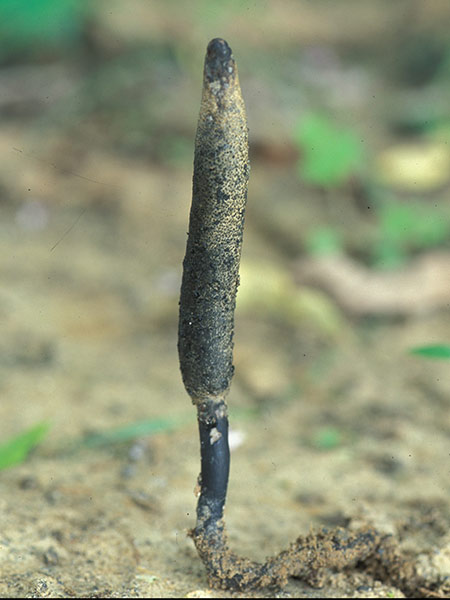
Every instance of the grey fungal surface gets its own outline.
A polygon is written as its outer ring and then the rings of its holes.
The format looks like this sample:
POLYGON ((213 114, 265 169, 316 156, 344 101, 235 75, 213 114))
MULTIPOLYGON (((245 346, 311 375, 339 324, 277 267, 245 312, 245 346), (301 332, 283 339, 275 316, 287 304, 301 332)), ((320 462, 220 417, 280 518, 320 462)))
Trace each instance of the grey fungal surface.
POLYGON ((182 376, 187 391, 195 404, 211 399, 223 400, 230 386, 233 373, 232 359, 235 303, 239 279, 239 269, 249 174, 248 131, 245 108, 240 89, 236 64, 228 45, 223 39, 213 39, 208 46, 205 61, 202 99, 195 144, 193 190, 187 246, 184 262, 180 302, 179 338, 178 346, 182 376))

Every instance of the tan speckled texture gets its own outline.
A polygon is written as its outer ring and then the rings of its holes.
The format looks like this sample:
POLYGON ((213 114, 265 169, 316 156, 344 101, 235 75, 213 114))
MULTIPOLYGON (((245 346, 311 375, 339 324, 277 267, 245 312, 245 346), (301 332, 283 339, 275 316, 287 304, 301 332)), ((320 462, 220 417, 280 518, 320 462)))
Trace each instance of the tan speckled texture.
POLYGON ((195 145, 195 150, 192 203, 180 301, 179 344, 180 365, 185 386, 194 402, 224 396, 229 388, 233 372, 232 358, 235 302, 239 279, 239 269, 249 173, 248 144, 248 131, 245 108, 240 89, 236 65, 230 49, 224 40, 213 40, 209 44, 205 61, 203 91, 195 145))

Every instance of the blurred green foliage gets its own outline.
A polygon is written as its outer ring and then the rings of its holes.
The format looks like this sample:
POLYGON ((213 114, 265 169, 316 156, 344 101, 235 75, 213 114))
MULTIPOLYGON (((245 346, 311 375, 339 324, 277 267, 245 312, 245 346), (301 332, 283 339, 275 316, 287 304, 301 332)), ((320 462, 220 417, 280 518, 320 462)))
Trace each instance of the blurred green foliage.
POLYGON ((181 417, 170 419, 151 419, 125 425, 103 432, 88 434, 76 445, 81 445, 85 447, 92 448, 117 444, 131 441, 137 438, 164 432, 172 431, 188 421, 188 417, 181 417))
POLYGON ((60 47, 66 47, 76 42, 81 38, 84 19, 88 11, 92 8, 86 0, 0 0, 0 60, 4 61, 17 56, 29 56, 33 51, 60 47))
MULTIPOLYGON (((450 224, 447 216, 442 210, 418 200, 408 202, 399 200, 392 194, 383 193, 382 198, 375 198, 377 226, 373 244, 369 252, 376 267, 381 268, 395 268, 405 263, 410 255, 414 252, 438 246, 446 242, 450 234, 450 224)), ((355 132, 336 126, 331 119, 319 113, 312 112, 303 116, 294 130, 294 139, 300 151, 301 155, 298 165, 298 175, 304 181, 328 189, 334 188, 345 182, 351 175, 360 175, 365 162, 365 158, 362 145, 355 132)), ((343 242, 335 229, 329 227, 314 229, 307 238, 306 245, 308 252, 313 255, 336 254, 343 248, 343 242)))
POLYGON ((341 445, 343 441, 343 437, 341 431, 335 428, 328 427, 320 429, 314 434, 312 442, 314 447, 320 450, 331 450, 341 445))
POLYGON ((25 460, 29 453, 45 436, 49 429, 49 425, 46 423, 41 423, 12 438, 0 446, 0 469, 3 469, 14 466, 21 463, 25 460))
POLYGON ((439 345, 429 345, 412 348, 410 351, 411 354, 433 359, 443 359, 450 360, 450 345, 443 344, 439 345))
MULTIPOLYGON (((217 27, 224 24, 225 21, 233 18, 238 14, 249 10, 250 6, 253 9, 258 7, 259 3, 252 2, 252 0, 197 0, 194 7, 190 2, 190 8, 195 10, 198 23, 210 32, 212 27, 217 27)), ((215 37, 214 35, 209 37, 215 37)))
POLYGON ((377 210, 378 222, 378 233, 374 249, 374 259, 376 267, 393 268, 404 263, 412 251, 434 247, 446 241, 450 232, 450 225, 445 215, 437 208, 415 202, 404 203, 391 198, 380 203, 377 210))
POLYGON ((356 134, 351 130, 338 127, 327 117, 321 114, 312 112, 303 116, 294 129, 294 141, 300 149, 301 156, 298 166, 298 173, 302 180, 315 185, 331 188, 343 183, 362 166, 364 157, 362 145, 356 134))
POLYGON ((309 254, 319 256, 321 255, 336 254, 341 250, 343 245, 341 237, 335 229, 330 227, 321 227, 312 230, 307 237, 306 242, 306 248, 309 254))
POLYGON ((183 165, 192 162, 194 149, 192 140, 180 135, 166 135, 161 141, 157 149, 158 154, 166 164, 175 166, 183 165))

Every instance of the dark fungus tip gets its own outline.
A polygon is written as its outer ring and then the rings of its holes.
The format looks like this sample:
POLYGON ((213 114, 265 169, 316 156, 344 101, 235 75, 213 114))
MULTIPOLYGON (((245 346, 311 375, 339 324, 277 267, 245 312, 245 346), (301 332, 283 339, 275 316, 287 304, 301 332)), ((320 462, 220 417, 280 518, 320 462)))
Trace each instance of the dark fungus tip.
POLYGON ((230 74, 234 72, 234 62, 231 49, 226 41, 220 38, 215 38, 208 43, 205 65, 206 74, 209 80, 212 81, 222 78, 229 78, 230 74))
POLYGON ((208 57, 213 59, 217 58, 227 60, 231 57, 231 49, 225 40, 219 38, 215 38, 209 42, 207 49, 208 57))

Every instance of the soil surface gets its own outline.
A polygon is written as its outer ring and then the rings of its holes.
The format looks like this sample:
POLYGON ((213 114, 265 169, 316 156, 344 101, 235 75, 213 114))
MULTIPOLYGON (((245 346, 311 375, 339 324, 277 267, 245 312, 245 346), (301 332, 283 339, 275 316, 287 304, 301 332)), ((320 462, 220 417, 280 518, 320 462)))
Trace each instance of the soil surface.
MULTIPOLYGON (((209 590, 203 566, 187 533, 195 524, 195 487, 200 465, 196 412, 181 383, 177 352, 178 303, 191 193, 193 134, 197 120, 202 65, 201 61, 185 65, 170 104, 159 114, 162 130, 187 115, 187 139, 192 141, 191 158, 167 162, 141 147, 138 153, 118 147, 105 113, 61 118, 61 103, 35 112, 28 105, 3 115, 1 134, 0 312, 2 325, 0 345, 0 440, 6 440, 41 421, 50 423, 50 432, 24 463, 0 472, 0 597, 402 597, 406 592, 381 575, 359 565, 337 572, 324 570, 319 588, 292 578, 284 588, 243 593, 209 590), (131 436, 122 430, 137 423, 131 436)), ((259 561, 288 547, 300 535, 339 525, 351 531, 370 526, 393 537, 422 579, 417 595, 444 596, 450 592, 450 378, 448 361, 429 361, 408 353, 413 346, 450 341, 450 304, 405 315, 353 315, 319 287, 298 285, 295 274, 309 225, 325 222, 340 227, 348 239, 347 251, 360 261, 371 224, 346 186, 332 196, 299 183, 288 135, 292 86, 277 95, 245 59, 240 77, 249 116, 253 156, 235 330, 234 377, 229 398, 232 453, 230 483, 225 515, 230 546, 235 553, 259 561), (285 117, 285 130, 275 140, 273 127, 285 117)), ((333 38, 333 10, 326 19, 321 8, 314 17, 311 3, 302 3, 310 29, 294 33, 307 45, 314 25, 322 45, 343 43, 333 38)), ((104 10, 108 26, 97 41, 100 55, 119 31, 124 48, 128 29, 118 14, 104 10)), ((358 116, 368 115, 364 127, 370 128, 383 110, 368 101, 359 103, 358 116)), ((265 26, 274 49, 292 25, 286 17, 283 28, 265 26)), ((238 65, 248 17, 239 15, 236 56, 238 65)), ((358 27, 351 27, 344 41, 365 47, 358 27)), ((434 192, 433 205, 447 202, 448 190, 434 192)), ((155 3, 160 24, 169 22, 162 3, 155 3)), ((374 148, 386 133, 374 125, 374 148)), ((205 44, 218 34, 204 25, 205 44)), ((85 75, 66 73, 75 87, 85 75)), ((382 89, 375 74, 365 88, 382 89)), ((174 31, 179 49, 190 40, 174 31)), ((75 105, 78 96, 69 85, 67 93, 75 105)), ((297 72, 295 86, 307 75, 297 72)), ((375 32, 383 30, 375 18, 375 32)))

